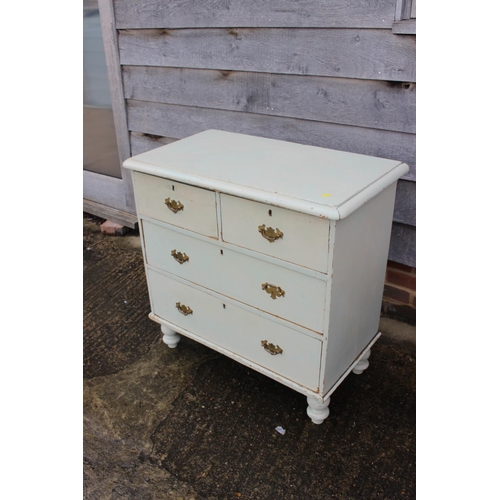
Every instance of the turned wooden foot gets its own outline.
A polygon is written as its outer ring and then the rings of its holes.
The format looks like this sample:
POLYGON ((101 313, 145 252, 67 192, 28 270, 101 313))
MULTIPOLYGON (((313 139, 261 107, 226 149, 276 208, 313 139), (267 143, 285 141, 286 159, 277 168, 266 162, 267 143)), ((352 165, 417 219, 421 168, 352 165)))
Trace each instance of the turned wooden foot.
POLYGON ((369 349, 366 352, 358 362, 353 369, 352 372, 359 375, 359 374, 363 373, 363 371, 367 369, 369 365, 369 363, 368 359, 371 353, 371 349, 369 349))
POLYGON ((167 344, 169 348, 176 348, 180 340, 180 335, 168 327, 164 325, 161 325, 161 330, 163 334, 163 341, 167 344))
POLYGON ((309 396, 307 398, 308 405, 307 410, 308 417, 309 416, 314 424, 321 424, 328 416, 330 412, 328 407, 330 402, 330 396, 323 402, 322 402, 309 396))

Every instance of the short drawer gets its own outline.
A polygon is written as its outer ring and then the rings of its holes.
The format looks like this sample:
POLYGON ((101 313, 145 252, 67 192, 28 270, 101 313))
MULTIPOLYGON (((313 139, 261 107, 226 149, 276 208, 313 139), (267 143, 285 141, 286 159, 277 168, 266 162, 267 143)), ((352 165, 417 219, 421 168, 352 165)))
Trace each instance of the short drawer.
POLYGON ((222 228, 222 237, 224 241, 247 248, 312 269, 327 273, 329 229, 329 220, 320 218, 229 195, 221 194, 222 228))
POLYGON ((313 338, 228 303, 210 294, 206 293, 152 270, 148 269, 147 273, 154 314, 159 317, 190 332, 295 382, 313 390, 318 390, 322 341, 313 338))
POLYGON ((134 171, 134 188, 138 214, 149 217, 208 236, 218 238, 218 231, 216 208, 216 199, 215 192, 134 171))
POLYGON ((326 289, 326 281, 231 250, 226 245, 189 236, 144 220, 142 225, 146 258, 148 264, 279 317, 323 334, 326 289))

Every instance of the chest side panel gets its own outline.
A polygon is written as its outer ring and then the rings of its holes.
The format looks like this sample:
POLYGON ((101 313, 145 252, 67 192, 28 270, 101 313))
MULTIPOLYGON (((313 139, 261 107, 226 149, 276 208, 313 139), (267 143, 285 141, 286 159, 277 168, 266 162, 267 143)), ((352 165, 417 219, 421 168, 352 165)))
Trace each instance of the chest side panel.
POLYGON ((327 348, 324 354, 325 370, 323 391, 326 393, 378 332, 390 237, 396 185, 395 183, 345 219, 336 222, 335 238, 333 250, 333 262, 331 299, 327 348))

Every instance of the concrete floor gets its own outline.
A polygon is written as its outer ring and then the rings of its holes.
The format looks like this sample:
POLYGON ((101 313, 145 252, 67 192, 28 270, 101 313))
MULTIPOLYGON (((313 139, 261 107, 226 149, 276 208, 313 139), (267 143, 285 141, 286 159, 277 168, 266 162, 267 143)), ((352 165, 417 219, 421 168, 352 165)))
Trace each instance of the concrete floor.
POLYGON ((120 238, 100 234, 98 220, 84 215, 84 499, 113 499, 285 499, 296 500, 337 499, 415 499, 415 327, 382 317, 380 328, 383 334, 372 350, 369 369, 361 376, 349 375, 333 395, 330 415, 321 426, 314 425, 307 416, 305 397, 184 337, 176 349, 170 349, 162 342, 159 326, 147 318, 150 309, 138 235, 136 231, 120 238), (280 425, 287 431, 283 436, 274 429, 280 425))

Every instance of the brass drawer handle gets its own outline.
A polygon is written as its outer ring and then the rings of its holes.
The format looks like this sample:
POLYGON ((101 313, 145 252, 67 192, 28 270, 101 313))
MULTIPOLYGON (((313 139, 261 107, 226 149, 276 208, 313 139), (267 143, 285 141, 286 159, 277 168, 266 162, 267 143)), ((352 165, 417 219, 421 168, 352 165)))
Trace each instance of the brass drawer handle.
POLYGON ((177 252, 175 249, 171 251, 171 255, 178 263, 182 264, 190 260, 186 253, 177 252))
POLYGON ((184 206, 180 201, 172 200, 170 198, 166 198, 168 199, 165 199, 165 203, 170 210, 174 213, 176 213, 181 210, 183 210, 184 206))
POLYGON ((268 283, 264 283, 263 285, 262 283, 262 290, 264 290, 269 294, 270 294, 272 299, 274 300, 278 297, 283 297, 285 296, 285 292, 281 287, 273 285, 268 283))
POLYGON ((278 228, 274 229, 272 227, 268 227, 266 228, 265 224, 258 226, 258 230, 261 235, 267 240, 272 243, 273 242, 278 239, 283 238, 284 234, 284 233, 279 230, 278 228))
POLYGON ((267 340, 262 340, 261 343, 265 350, 272 355, 282 354, 283 350, 278 346, 280 345, 275 345, 271 343, 268 343, 267 340))
POLYGON ((183 305, 179 302, 176 303, 176 308, 177 308, 179 312, 186 316, 192 314, 193 314, 193 310, 190 307, 183 305))

